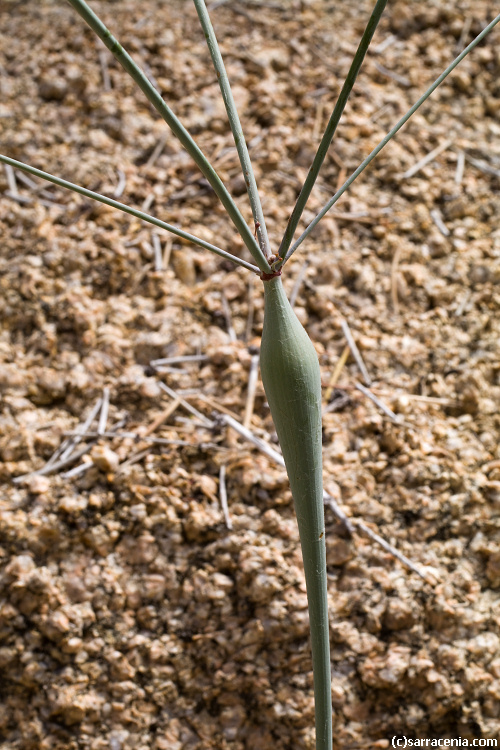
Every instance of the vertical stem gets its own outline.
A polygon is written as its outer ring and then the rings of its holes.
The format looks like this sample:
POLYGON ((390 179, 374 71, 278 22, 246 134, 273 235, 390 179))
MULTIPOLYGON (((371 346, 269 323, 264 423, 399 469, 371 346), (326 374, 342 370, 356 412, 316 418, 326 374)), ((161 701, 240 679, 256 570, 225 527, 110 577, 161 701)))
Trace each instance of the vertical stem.
POLYGON ((307 176, 287 225, 279 250, 278 255, 283 258, 289 248, 299 221, 311 192, 316 181, 337 127, 369 46, 388 0, 377 0, 376 4, 362 37, 339 96, 307 176))
POLYGON ((478 45, 482 40, 500 21, 500 13, 483 30, 448 66, 417 101, 386 135, 335 194, 324 206, 285 255, 282 265, 287 261, 323 217, 333 206, 356 179, 419 108, 440 85, 445 79, 474 47, 478 45))
POLYGON ((261 203, 253 170, 242 128, 226 71, 212 24, 204 0, 193 0, 204 32, 211 57, 217 74, 218 80, 241 165, 246 185, 261 250, 268 259, 271 254, 270 246, 261 203))

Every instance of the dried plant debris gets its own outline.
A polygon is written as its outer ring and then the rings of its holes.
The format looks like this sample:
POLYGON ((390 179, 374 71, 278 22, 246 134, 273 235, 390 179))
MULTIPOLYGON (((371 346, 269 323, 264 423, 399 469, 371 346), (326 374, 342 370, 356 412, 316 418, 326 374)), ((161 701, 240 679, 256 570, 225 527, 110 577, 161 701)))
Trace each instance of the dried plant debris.
MULTIPOLYGON (((284 469, 227 424, 234 418, 277 452, 273 427, 260 381, 253 379, 263 316, 262 289, 245 271, 84 199, 2 170, 0 174, 0 666, 0 741, 14 750, 313 750, 313 705, 307 607, 296 524, 284 469)), ((381 746, 391 736, 499 739, 500 702, 500 503, 499 228, 498 33, 463 64, 325 219, 290 264, 285 285, 318 350, 324 388, 324 461, 326 490, 337 505, 326 508, 336 750, 381 746), (360 387, 360 361, 369 375, 369 391, 360 387), (345 346, 347 328, 358 353, 345 346), (333 510, 346 514, 352 533, 333 510)), ((5 153, 154 213, 242 256, 246 253, 207 184, 125 75, 64 3, 42 2, 2 7, 0 133, 5 153)), ((318 2, 217 3, 214 19, 256 170, 272 244, 276 246, 362 30, 358 4, 318 2)), ((461 47, 470 41, 491 16, 491 2, 389 3, 303 221, 307 221, 461 47)), ((237 158, 194 8, 183 2, 123 3, 95 2, 95 8, 140 61, 212 160, 251 223, 237 158)))

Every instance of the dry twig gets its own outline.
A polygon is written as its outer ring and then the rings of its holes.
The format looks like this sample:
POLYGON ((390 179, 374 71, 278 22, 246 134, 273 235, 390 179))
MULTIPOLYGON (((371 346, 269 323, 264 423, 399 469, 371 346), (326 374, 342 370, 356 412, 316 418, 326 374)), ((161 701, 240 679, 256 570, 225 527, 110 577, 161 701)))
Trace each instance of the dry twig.
POLYGON ((179 403, 189 412, 199 419, 205 427, 212 428, 215 426, 213 421, 210 420, 206 417, 188 402, 183 398, 178 395, 175 391, 161 381, 158 381, 160 388, 166 392, 171 398, 175 399, 179 399, 179 403))
POLYGON ((245 412, 243 421, 243 425, 247 428, 249 428, 252 418, 254 408, 256 388, 258 380, 259 362, 259 353, 254 353, 251 358, 248 380, 247 398, 245 408, 245 412))
POLYGON ((93 439, 90 443, 81 448, 80 450, 73 453, 66 459, 57 461, 49 465, 47 465, 36 471, 23 475, 14 478, 12 481, 16 484, 20 483, 33 476, 41 476, 56 473, 80 458, 87 453, 90 447, 97 441, 93 439))
POLYGON ((159 236, 155 231, 151 233, 152 242, 154 253, 154 267, 156 272, 161 272, 163 269, 163 261, 161 243, 159 236))
POLYGON ((329 381, 327 389, 325 393, 325 402, 328 404, 330 400, 335 386, 346 363, 349 356, 350 351, 350 347, 346 345, 343 350, 341 355, 338 359, 329 381))
POLYGON ((126 176, 124 171, 119 169, 117 170, 118 176, 118 182, 112 197, 117 198, 121 197, 125 189, 126 183, 126 176))
POLYGON ((415 164, 406 171, 402 176, 403 179, 407 179, 414 176, 421 169, 433 160, 437 156, 448 148, 453 143, 453 139, 448 139, 427 154, 415 164))
POLYGON ((224 317, 225 317, 228 335, 231 342, 236 342, 237 338, 232 322, 232 317, 230 307, 226 296, 223 290, 221 296, 224 317))
POLYGON ((450 236, 450 231, 444 222, 443 218, 439 209, 435 208, 430 211, 430 215, 436 226, 441 233, 446 237, 450 236))
POLYGON ((374 402, 381 410, 385 414, 396 424, 401 424, 402 420, 385 404, 367 388, 361 384, 355 381, 355 388, 357 389, 366 396, 374 402))
POLYGON ((291 307, 295 307, 296 300, 301 286, 304 280, 309 263, 309 261, 305 260, 300 269, 297 278, 295 282, 289 299, 291 307))
POLYGON ((219 474, 219 489, 220 501, 224 516, 226 525, 226 526, 230 531, 233 528, 231 518, 230 518, 227 500, 227 493, 225 481, 226 472, 226 468, 225 464, 221 464, 219 474))
POLYGON ((374 541, 381 546, 394 557, 428 583, 434 586, 435 582, 425 571, 423 571, 408 558, 366 525, 361 519, 353 519, 353 523, 366 535, 370 537, 374 541))
POLYGON ((100 434, 106 431, 106 428, 109 410, 109 401, 110 391, 109 387, 104 387, 103 391, 102 404, 100 413, 97 432, 100 434))
POLYGON ((465 163, 465 153, 462 149, 457 152, 457 161, 455 175, 455 182, 458 186, 462 183, 463 179, 465 163))
POLYGON ((152 360, 149 363, 152 368, 157 369, 158 366, 167 365, 173 365, 186 363, 191 362, 205 362, 210 358, 206 355, 200 354, 195 355, 188 355, 169 357, 152 360))
POLYGON ((108 60, 108 54, 106 50, 102 49, 99 52, 99 60, 101 69, 103 90, 107 92, 111 91, 111 81, 109 73, 108 60))
POLYGON ((359 369, 367 386, 370 386, 372 382, 358 348, 353 337, 347 321, 344 318, 341 322, 343 332, 347 342, 355 359, 359 369))

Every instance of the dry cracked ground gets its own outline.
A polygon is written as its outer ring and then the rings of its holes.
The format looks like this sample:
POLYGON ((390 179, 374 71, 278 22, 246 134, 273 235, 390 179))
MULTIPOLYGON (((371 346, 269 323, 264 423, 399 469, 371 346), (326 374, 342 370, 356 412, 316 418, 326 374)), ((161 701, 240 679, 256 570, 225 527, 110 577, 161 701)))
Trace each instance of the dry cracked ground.
MULTIPOLYGON (((263 318, 262 286, 253 274, 116 211, 38 180, 0 171, 0 695, 0 741, 5 750, 310 750, 314 747, 312 681, 306 600, 295 517, 286 477, 279 465, 226 423, 229 414, 277 450, 273 427, 260 380, 251 388, 263 318)), ((335 749, 387 748, 391 737, 500 740, 500 354, 500 35, 498 29, 463 62, 319 225, 287 266, 285 287, 296 292, 296 310, 317 348, 324 383, 324 485, 353 524, 353 534, 326 508, 335 749), (365 381, 346 343, 347 322, 382 408, 357 387, 365 381), (370 537, 359 521, 409 558, 423 578, 370 537)), ((0 137, 2 153, 141 208, 247 259, 247 252, 203 176, 115 61, 64 0, 0 0, 0 137)), ((277 246, 371 9, 368 2, 230 0, 212 3, 213 16, 256 171, 273 248, 277 246)), ((304 216, 304 225, 452 59, 499 10, 487 0, 390 1, 304 216)), ((245 188, 205 43, 191 2, 101 1, 91 4, 144 69, 208 155, 250 223, 245 188)))

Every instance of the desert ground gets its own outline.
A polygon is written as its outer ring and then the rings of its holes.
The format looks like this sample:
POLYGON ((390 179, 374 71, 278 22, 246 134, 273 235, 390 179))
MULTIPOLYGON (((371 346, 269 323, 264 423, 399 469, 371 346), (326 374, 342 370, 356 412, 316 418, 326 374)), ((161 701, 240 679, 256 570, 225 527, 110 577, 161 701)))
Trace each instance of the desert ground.
MULTIPOLYGON (((314 750, 314 713, 306 595, 295 516, 285 471, 254 439, 280 451, 256 366, 263 319, 262 284, 255 274, 125 214, 31 177, 0 168, 0 745, 11 750, 314 750), (229 425, 227 416, 246 426, 254 442, 229 425)), ((284 284, 320 358, 324 406, 324 484, 335 504, 325 506, 331 637, 335 750, 391 747, 392 738, 500 740, 500 226, 500 33, 498 27, 441 86, 302 244, 283 272, 284 284), (346 343, 347 329, 358 347, 358 360, 346 343)), ((155 215, 250 261, 250 256, 207 182, 142 94, 66 1, 0 0, 0 152, 155 215)), ((252 158, 273 248, 277 247, 373 5, 342 0, 230 0, 209 4, 252 158)), ((499 11, 487 0, 389 2, 302 220, 301 230, 448 64, 499 11)), ((218 85, 192 2, 100 0, 91 5, 145 71, 212 162, 251 226, 251 212, 218 85)))

